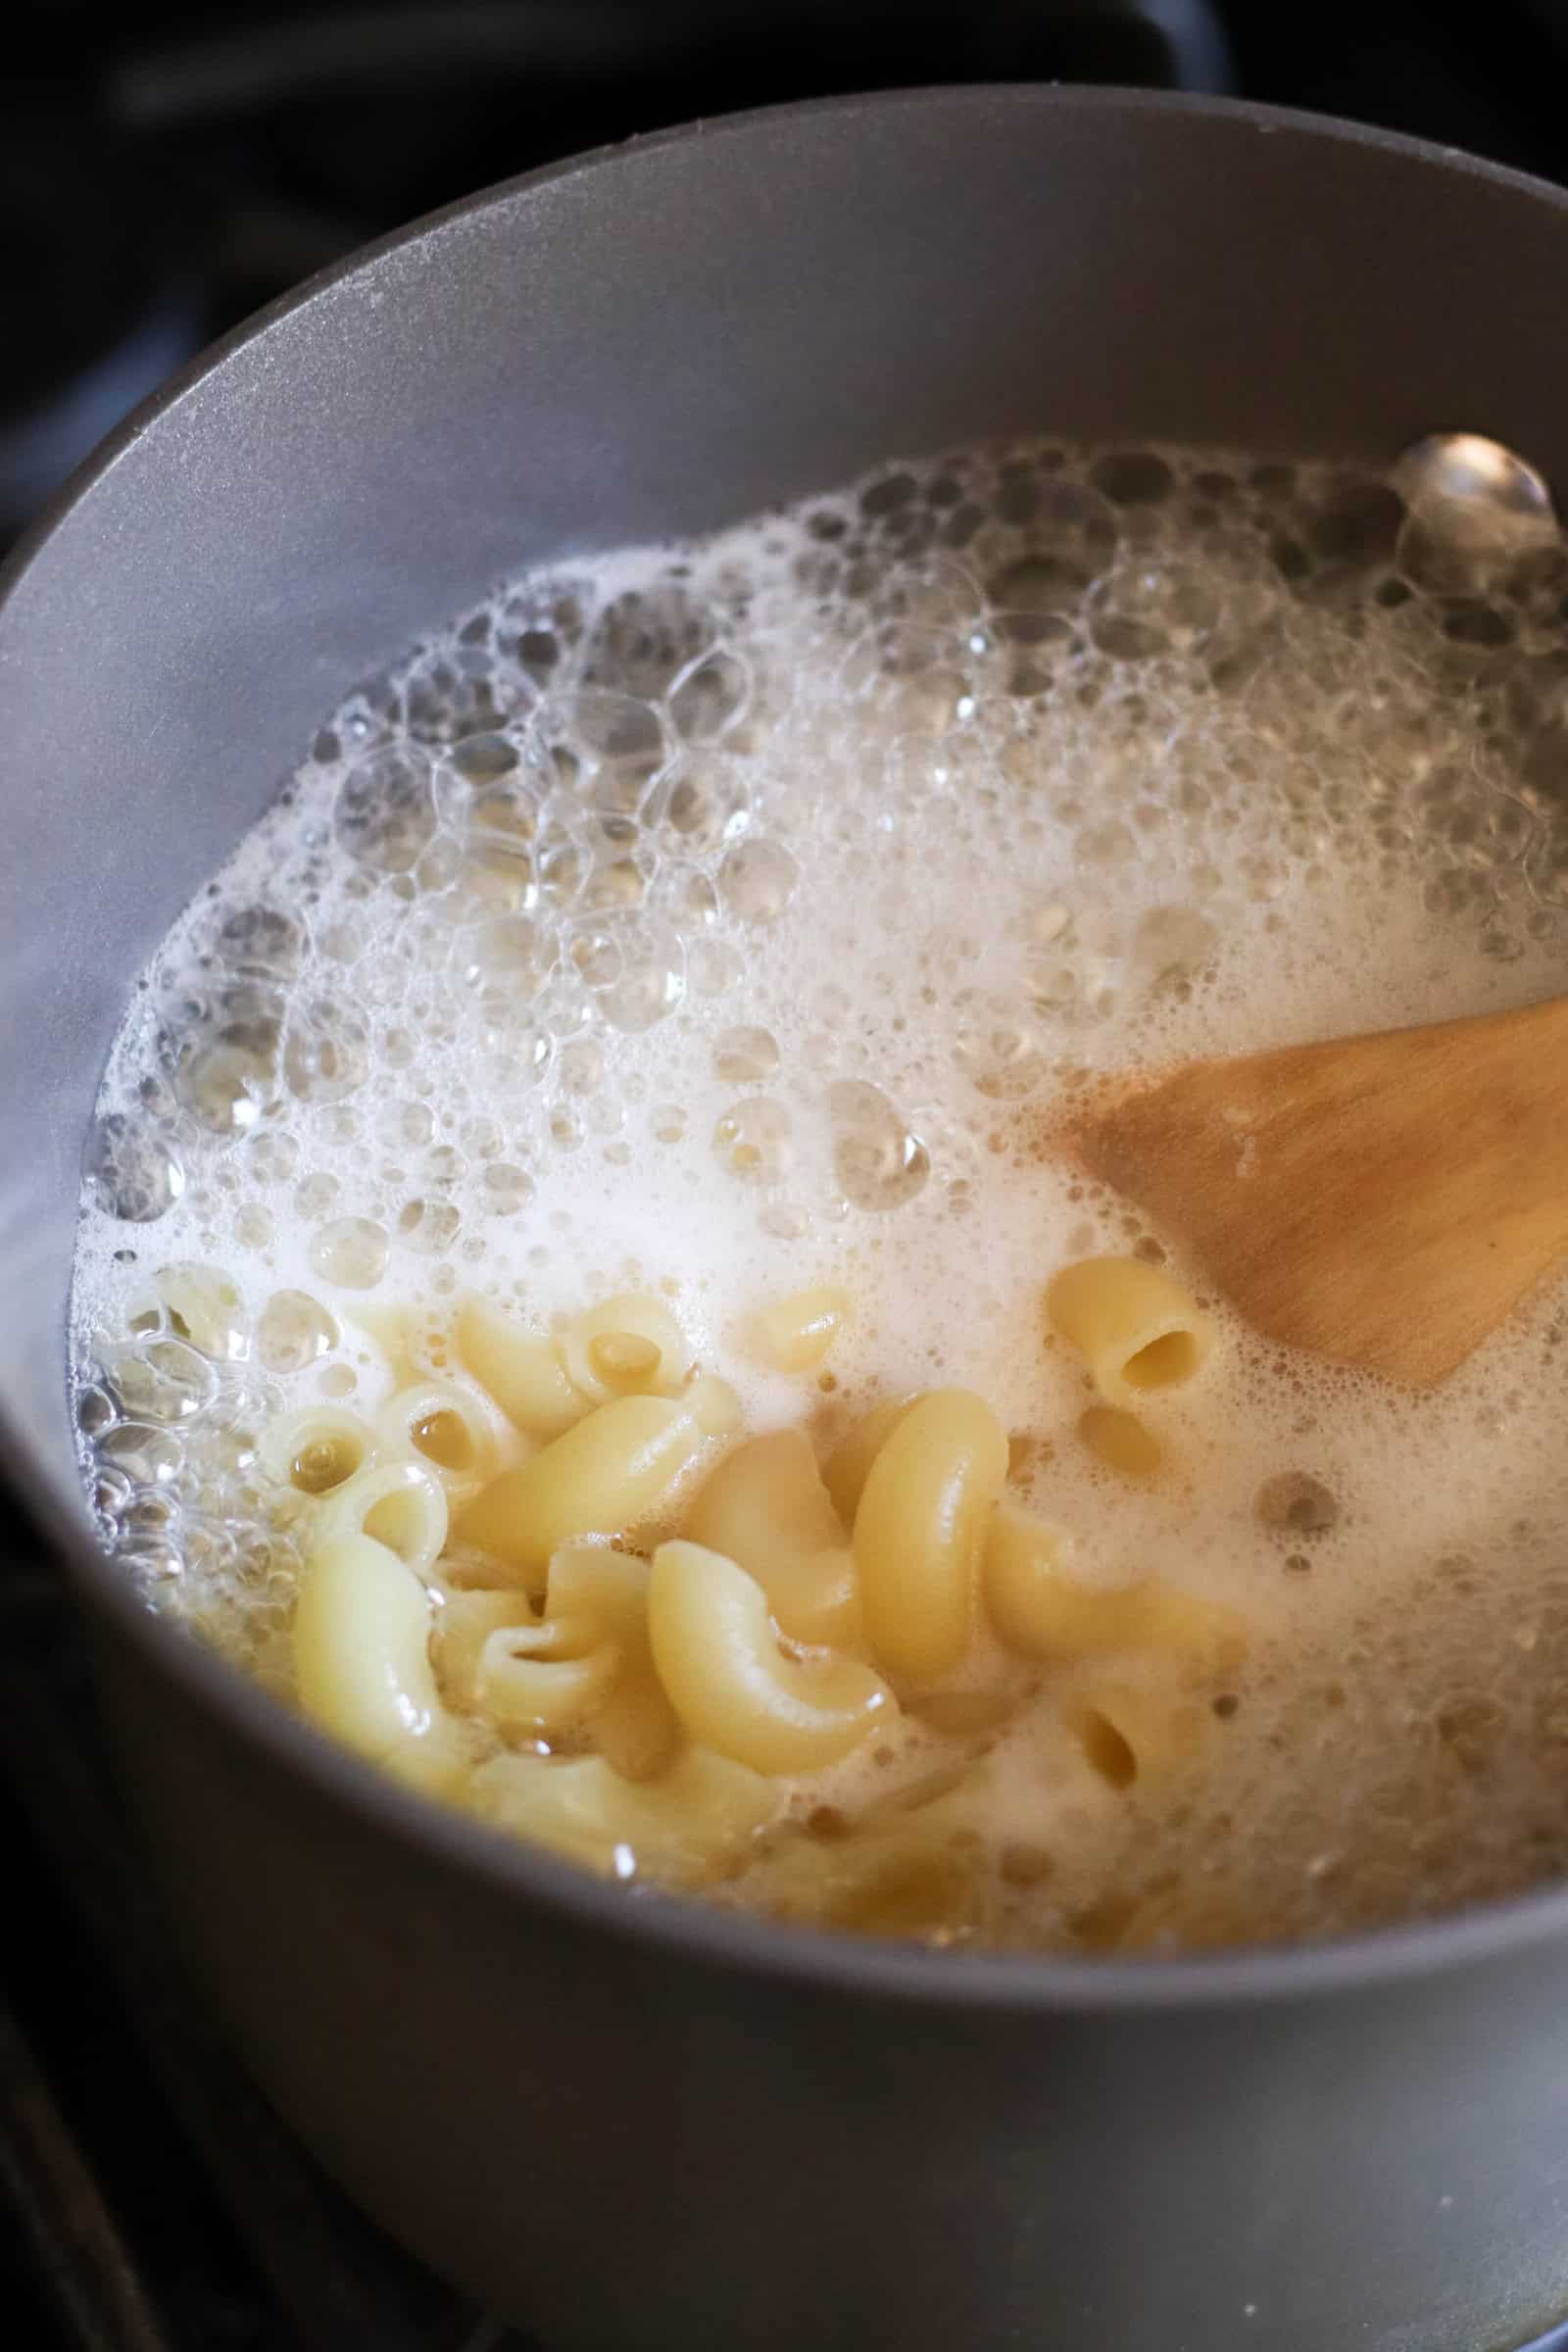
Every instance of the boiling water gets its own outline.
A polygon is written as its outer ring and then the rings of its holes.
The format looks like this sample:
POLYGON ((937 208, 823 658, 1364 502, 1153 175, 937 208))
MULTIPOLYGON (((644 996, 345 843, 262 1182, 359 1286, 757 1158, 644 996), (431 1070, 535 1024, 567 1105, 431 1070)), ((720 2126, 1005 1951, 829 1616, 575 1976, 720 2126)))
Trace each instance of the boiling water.
POLYGON ((110 1062, 89 1152, 74 1298, 78 1415, 103 1536, 149 1593, 285 1693, 300 1522, 259 1466, 262 1430, 283 1405, 332 1397, 370 1413, 392 1385, 378 1315, 411 1310, 416 1361, 443 1367, 451 1303, 476 1288, 540 1324, 626 1287, 660 1287, 759 1428, 809 1418, 823 1442, 878 1394, 945 1381, 978 1389, 1012 1430, 1018 1493, 1075 1532, 1086 1578, 1156 1573, 1244 1611, 1253 1645, 1233 1686, 1216 1692, 1203 1769, 1172 1797, 1109 1788, 1015 1674, 996 1716, 918 1723, 796 1793, 795 1814, 821 1835, 911 1780, 967 1775, 985 1900, 942 1933, 1068 1944, 1315 1934, 1507 1890, 1568 1864, 1568 1514, 1562 1297, 1541 1297, 1436 1395, 1418 1397, 1281 1353, 1228 1323, 1202 1380, 1159 1409, 1172 1469, 1148 1489, 1115 1479, 1075 1443, 1083 1372, 1041 1335, 1045 1279, 1086 1251, 1163 1249, 1130 1210, 1039 1156, 1041 1119, 1090 1073, 1504 1006, 1562 988, 1568 887, 1568 566, 1540 483, 1484 443, 1423 446, 1390 480, 1193 453, 1020 447, 901 467, 696 547, 637 552, 505 588, 330 718, 271 812, 173 929, 140 986, 110 1062), (822 1278, 848 1286, 856 1312, 818 1386, 765 1371, 746 1339, 759 1303, 822 1278))

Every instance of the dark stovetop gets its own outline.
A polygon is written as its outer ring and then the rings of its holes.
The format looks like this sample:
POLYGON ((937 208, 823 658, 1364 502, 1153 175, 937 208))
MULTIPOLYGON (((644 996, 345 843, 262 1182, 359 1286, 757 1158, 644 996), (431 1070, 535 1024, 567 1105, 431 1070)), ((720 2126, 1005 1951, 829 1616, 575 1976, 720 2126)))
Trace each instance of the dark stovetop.
POLYGON ((385 2239, 325 2180, 250 2082, 186 1984, 98 1740, 77 1633, 55 1576, 24 1547, 0 1564, 0 1834, 10 1899, 0 2011, 0 2341, 23 2352, 531 2352, 524 2338, 486 2318, 385 2239))
MULTIPOLYGON (((957 79, 1092 78, 1225 89, 1389 123, 1568 180, 1568 0, 1493 0, 1481 19, 1469 0, 971 0, 936 24, 891 0, 431 0, 385 6, 304 0, 147 0, 100 29, 91 0, 14 0, 0 116, 0 306, 13 322, 0 380, 0 548, 102 430, 200 344, 315 269, 431 206, 549 158, 676 121, 822 92, 957 79)), ((340 2197, 269 2110, 183 1982, 95 1735, 78 1642, 56 1581, 0 1500, 0 1820, 11 1894, 0 1978, 0 2337, 23 2352, 524 2352, 524 2339, 479 2314, 386 2241, 340 2197)))

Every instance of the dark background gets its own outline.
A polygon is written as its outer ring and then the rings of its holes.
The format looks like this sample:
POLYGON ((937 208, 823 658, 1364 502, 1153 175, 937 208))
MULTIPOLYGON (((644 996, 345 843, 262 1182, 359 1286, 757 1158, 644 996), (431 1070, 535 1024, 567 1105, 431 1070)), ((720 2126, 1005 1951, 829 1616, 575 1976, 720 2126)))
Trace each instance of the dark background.
MULTIPOLYGON (((887 0, 406 0, 403 6, 150 0, 108 16, 78 0, 14 0, 0 29, 0 549, 17 534, 103 431, 204 343, 318 268, 423 211, 554 157, 700 116, 813 95, 954 80, 1091 79, 1227 91, 1396 126, 1568 181, 1568 0, 957 0, 950 14, 887 0)), ((347 2212, 270 2117, 184 1990, 96 1747, 74 1637, 45 1566, 0 1518, 0 1824, 10 1900, 0 1950, 0 2344, 36 2352, 501 2352, 520 2344, 413 2267, 347 2212)))
POLYGON ((212 336, 338 255, 432 207, 551 158, 696 116, 824 93, 950 80, 1070 78, 1228 89, 1419 132, 1548 174, 1568 175, 1568 0, 957 0, 949 12, 901 0, 404 0, 400 7, 332 0, 148 0, 109 16, 80 0, 11 0, 0 55, 0 545, 124 409, 212 336))

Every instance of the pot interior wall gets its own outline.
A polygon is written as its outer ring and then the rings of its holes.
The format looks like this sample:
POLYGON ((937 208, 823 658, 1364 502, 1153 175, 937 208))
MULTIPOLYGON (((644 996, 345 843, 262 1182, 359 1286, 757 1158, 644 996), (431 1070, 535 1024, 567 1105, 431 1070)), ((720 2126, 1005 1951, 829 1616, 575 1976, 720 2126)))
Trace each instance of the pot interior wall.
POLYGON ((31 1491, 79 1515, 63 1392, 64 1312, 81 1141, 104 1054, 133 976, 176 911, 260 811, 323 715, 348 687, 506 572, 550 554, 700 529, 849 476, 882 458, 1020 429, 1241 443, 1263 451, 1390 453, 1423 429, 1467 426, 1509 440, 1550 470, 1568 461, 1568 309, 1557 297, 1568 254, 1563 201, 1482 171, 1281 118, 1097 93, 1012 90, 842 105, 720 125, 503 190, 365 261, 246 338, 110 452, 14 580, 0 616, 0 736, 8 787, 0 911, 8 1004, 0 1028, 1 1399, 31 1491))

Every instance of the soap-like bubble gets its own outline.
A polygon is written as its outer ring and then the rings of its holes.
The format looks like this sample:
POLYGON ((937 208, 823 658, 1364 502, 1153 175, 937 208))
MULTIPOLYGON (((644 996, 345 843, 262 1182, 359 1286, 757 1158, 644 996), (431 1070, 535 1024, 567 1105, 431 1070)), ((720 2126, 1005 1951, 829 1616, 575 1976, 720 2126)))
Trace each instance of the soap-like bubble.
POLYGON ((782 1103, 761 1096, 745 1099, 720 1114, 713 1131, 713 1150, 723 1167, 747 1184, 769 1185, 779 1182, 790 1165, 792 1123, 782 1103))
POLYGON ((752 691, 751 671, 746 662, 734 652, 719 648, 687 666, 670 686, 668 701, 670 718, 678 735, 688 743, 703 743, 726 734, 744 717, 752 691))
POLYGON ((325 1355, 339 1343, 338 1324, 326 1308, 309 1293, 286 1288, 270 1297, 256 1324, 256 1348, 258 1359, 267 1371, 280 1375, 297 1373, 325 1355))
POLYGON ((794 857, 780 843, 755 835, 737 844, 727 855, 720 871, 720 885, 727 905, 744 923, 772 924, 782 916, 795 891, 799 869, 794 857))
POLYGON ((740 1026, 720 1032, 713 1043, 713 1067, 716 1075, 726 1084, 755 1085, 772 1078, 779 1068, 780 1053, 776 1039, 768 1030, 756 1026, 740 1026))
POLYGON ((1415 588, 1434 595, 1483 596, 1517 564, 1557 543, 1558 525, 1549 490, 1538 471, 1503 446, 1480 435, 1467 432, 1430 435, 1406 451, 1394 470, 1393 482, 1409 509, 1395 556, 1398 570, 1415 588))
POLYGON ((84 1160, 85 1174, 94 1196, 107 1214, 123 1222, 150 1223, 166 1215, 185 1191, 184 1171, 175 1152, 155 1122, 132 1113, 111 1111, 95 1120, 84 1160))
POLYGON ((279 908, 264 905, 248 905, 226 911, 215 931, 214 950, 220 961, 236 973, 249 977, 286 981, 296 976, 305 956, 306 942, 303 926, 295 916, 279 908))
POLYGON ((211 1362, 190 1345, 172 1337, 153 1337, 116 1354, 109 1371, 113 1386, 125 1416, 136 1420, 174 1426, 200 1415, 217 1396, 217 1379, 211 1362))
POLYGON ((374 1287, 385 1272, 389 1254, 388 1235, 379 1223, 363 1217, 348 1217, 331 1221, 318 1230, 310 1246, 310 1264, 321 1280, 348 1289, 363 1290, 374 1287))
POLYGON ((292 1006, 285 1037, 283 1068, 289 1091, 303 1102, 337 1102, 358 1091, 373 1066, 369 1032, 358 1013, 337 998, 318 997, 292 1006))
POLYGON ((350 772, 339 788, 334 812, 335 837, 350 856, 371 872, 391 875, 410 871, 430 840, 437 824, 429 756, 411 743, 376 752, 350 772))
POLYGON ((930 1175, 930 1157, 923 1142, 880 1087, 861 1081, 839 1081, 829 1089, 828 1103, 833 1132, 835 1169, 845 1196, 855 1206, 880 1212, 902 1207, 922 1190, 930 1175))
POLYGON ((175 1097, 205 1129, 221 1136, 242 1136, 254 1129, 276 1095, 285 1000, 281 991, 249 981, 220 988, 186 1026, 173 1068, 175 1097))

